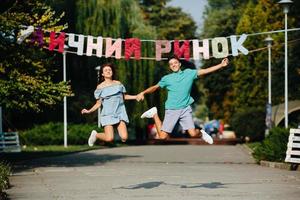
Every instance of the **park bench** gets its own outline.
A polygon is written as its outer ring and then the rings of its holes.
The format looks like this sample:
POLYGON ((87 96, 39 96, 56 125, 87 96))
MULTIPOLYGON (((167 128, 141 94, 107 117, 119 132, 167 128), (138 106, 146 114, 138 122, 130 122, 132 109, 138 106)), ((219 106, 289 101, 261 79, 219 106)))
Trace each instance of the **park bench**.
POLYGON ((293 164, 295 168, 300 162, 300 129, 290 129, 290 133, 288 142, 287 147, 285 162, 289 162, 293 164))
POLYGON ((19 141, 19 137, 17 132, 4 132, 0 133, 0 152, 20 152, 21 150, 19 141))

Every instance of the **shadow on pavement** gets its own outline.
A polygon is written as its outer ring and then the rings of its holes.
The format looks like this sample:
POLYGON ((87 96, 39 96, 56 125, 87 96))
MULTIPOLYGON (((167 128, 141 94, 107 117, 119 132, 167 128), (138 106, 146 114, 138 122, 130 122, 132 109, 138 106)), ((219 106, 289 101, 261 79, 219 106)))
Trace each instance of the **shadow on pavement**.
POLYGON ((224 184, 220 182, 201 183, 197 184, 191 184, 187 185, 181 184, 174 184, 166 183, 162 181, 155 181, 151 182, 141 183, 139 184, 114 188, 112 189, 128 189, 132 190, 139 189, 152 189, 158 187, 162 185, 175 186, 181 188, 207 188, 211 189, 226 188, 228 188, 224 186, 229 184, 224 184))
POLYGON ((106 163, 122 159, 128 158, 141 157, 139 156, 134 155, 128 156, 128 155, 106 154, 98 154, 91 152, 85 152, 83 153, 71 154, 60 156, 52 157, 48 157, 30 160, 19 162, 14 164, 13 169, 14 172, 18 172, 31 169, 33 168, 44 167, 82 167, 89 166, 102 165, 106 163))

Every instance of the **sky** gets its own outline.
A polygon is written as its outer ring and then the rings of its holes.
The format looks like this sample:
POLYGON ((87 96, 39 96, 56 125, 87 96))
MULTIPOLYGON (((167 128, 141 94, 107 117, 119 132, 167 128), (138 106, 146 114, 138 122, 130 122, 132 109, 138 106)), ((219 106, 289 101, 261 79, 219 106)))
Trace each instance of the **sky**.
POLYGON ((174 6, 182 8, 183 11, 190 14, 192 16, 198 27, 198 31, 199 33, 199 29, 200 27, 201 28, 203 23, 203 19, 202 15, 207 4, 207 0, 170 0, 172 1, 167 4, 173 6, 174 6))

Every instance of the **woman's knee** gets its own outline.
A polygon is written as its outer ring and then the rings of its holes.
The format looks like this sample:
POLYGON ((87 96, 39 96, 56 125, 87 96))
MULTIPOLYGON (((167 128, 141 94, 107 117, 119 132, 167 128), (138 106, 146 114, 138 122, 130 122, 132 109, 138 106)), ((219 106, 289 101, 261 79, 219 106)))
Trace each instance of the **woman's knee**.
POLYGON ((128 138, 127 134, 126 136, 122 136, 121 139, 122 142, 126 142, 128 138))
POLYGON ((114 138, 110 136, 106 136, 105 138, 105 142, 113 142, 114 138))

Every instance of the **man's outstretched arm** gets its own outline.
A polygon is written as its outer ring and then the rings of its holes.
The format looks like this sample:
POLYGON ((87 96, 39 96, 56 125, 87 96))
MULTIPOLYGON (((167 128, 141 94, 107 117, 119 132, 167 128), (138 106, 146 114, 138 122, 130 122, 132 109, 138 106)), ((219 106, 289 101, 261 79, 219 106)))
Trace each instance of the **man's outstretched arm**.
POLYGON ((229 63, 229 62, 228 58, 224 58, 220 64, 204 69, 199 69, 197 73, 198 76, 205 75, 216 71, 222 68, 227 66, 229 63))
POLYGON ((144 95, 147 94, 152 93, 159 89, 160 87, 158 84, 153 86, 152 86, 141 92, 137 95, 137 100, 139 101, 144 99, 144 95))

